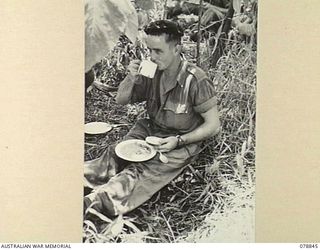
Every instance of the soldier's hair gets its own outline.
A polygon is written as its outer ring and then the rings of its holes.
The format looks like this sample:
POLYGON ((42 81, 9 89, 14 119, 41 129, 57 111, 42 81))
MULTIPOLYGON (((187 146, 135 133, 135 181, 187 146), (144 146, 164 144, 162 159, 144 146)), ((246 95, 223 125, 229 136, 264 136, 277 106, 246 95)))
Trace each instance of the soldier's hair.
POLYGON ((159 36, 163 34, 166 34, 166 41, 169 42, 175 42, 176 44, 180 44, 181 42, 181 37, 182 37, 184 33, 181 27, 175 22, 168 20, 158 20, 153 22, 152 22, 145 27, 144 30, 146 34, 151 35, 159 36))

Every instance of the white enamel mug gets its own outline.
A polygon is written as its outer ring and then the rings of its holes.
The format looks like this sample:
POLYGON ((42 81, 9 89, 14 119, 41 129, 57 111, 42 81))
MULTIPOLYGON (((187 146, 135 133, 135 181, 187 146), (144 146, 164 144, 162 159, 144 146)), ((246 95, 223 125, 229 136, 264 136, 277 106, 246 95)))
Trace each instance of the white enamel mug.
POLYGON ((138 72, 141 75, 145 76, 149 78, 153 78, 155 74, 157 68, 157 64, 156 64, 149 60, 142 60, 142 61, 139 67, 138 72))

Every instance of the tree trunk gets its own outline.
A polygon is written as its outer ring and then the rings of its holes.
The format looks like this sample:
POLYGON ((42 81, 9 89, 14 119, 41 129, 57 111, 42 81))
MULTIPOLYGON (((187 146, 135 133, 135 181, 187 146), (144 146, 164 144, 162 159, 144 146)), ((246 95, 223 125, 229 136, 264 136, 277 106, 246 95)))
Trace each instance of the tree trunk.
MULTIPOLYGON (((228 36, 228 32, 230 31, 232 19, 234 14, 234 10, 232 1, 230 1, 230 4, 224 20, 222 24, 220 25, 223 25, 221 33, 217 41, 218 41, 218 43, 215 50, 212 55, 211 62, 212 67, 216 67, 216 65, 219 59, 223 54, 228 36)), ((208 42, 211 44, 212 44, 213 41, 212 40, 208 42)))

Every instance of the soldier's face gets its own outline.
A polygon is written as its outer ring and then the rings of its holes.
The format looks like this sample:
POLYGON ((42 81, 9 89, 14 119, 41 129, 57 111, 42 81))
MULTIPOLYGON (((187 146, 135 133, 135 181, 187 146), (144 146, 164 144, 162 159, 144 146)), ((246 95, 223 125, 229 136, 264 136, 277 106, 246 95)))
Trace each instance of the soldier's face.
POLYGON ((177 56, 179 56, 179 51, 178 46, 171 42, 167 42, 165 38, 165 34, 158 36, 148 35, 146 38, 146 43, 148 48, 150 52, 151 60, 157 64, 159 70, 164 70, 171 66, 177 56))

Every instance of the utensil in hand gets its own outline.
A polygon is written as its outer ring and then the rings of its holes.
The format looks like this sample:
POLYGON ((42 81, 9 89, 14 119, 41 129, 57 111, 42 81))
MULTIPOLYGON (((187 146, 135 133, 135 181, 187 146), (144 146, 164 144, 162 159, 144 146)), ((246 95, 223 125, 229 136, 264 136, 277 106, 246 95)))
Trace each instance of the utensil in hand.
POLYGON ((161 162, 166 164, 167 163, 169 162, 168 158, 163 154, 161 153, 163 152, 158 151, 156 152, 159 152, 159 158, 161 162))

